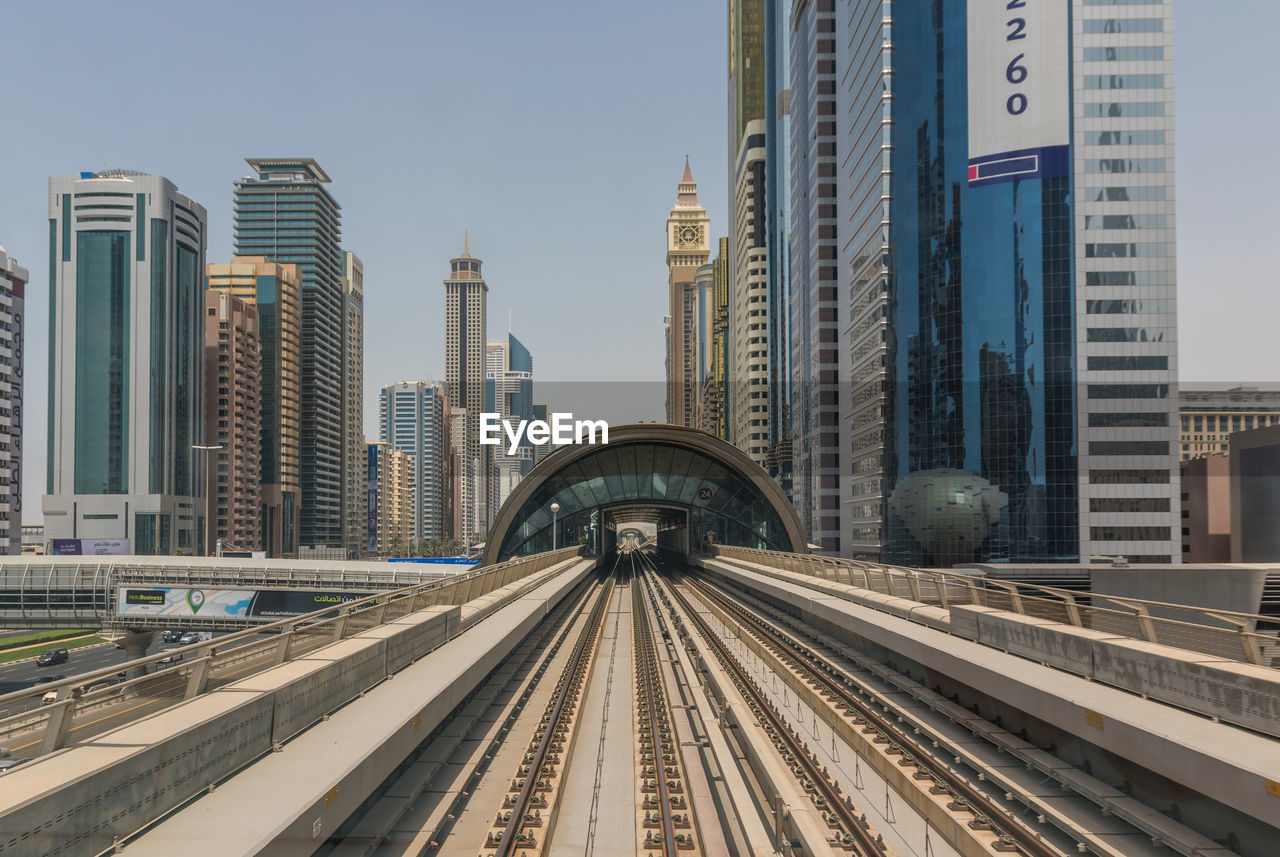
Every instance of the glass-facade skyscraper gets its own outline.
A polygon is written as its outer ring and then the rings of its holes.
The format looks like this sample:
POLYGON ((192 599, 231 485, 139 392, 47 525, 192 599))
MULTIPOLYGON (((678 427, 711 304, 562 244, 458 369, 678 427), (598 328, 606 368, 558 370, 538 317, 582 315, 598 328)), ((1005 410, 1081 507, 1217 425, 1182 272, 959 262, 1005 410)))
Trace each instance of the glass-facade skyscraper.
POLYGON ((166 554, 198 550, 204 519, 205 459, 192 447, 204 441, 203 301, 206 234, 206 211, 163 177, 115 170, 49 179, 50 276, 50 328, 47 492, 43 506, 47 539, 128 539, 135 554, 166 554))
MULTIPOLYGON (((792 258, 792 288, 797 462, 806 461, 804 421, 819 420, 821 367, 804 364, 821 356, 823 238, 839 232, 837 300, 830 308, 839 331, 839 469, 842 551, 910 564, 943 565, 966 561, 1091 561, 1121 555, 1142 562, 1177 562, 1175 249, 1173 235, 1172 4, 1084 1, 1016 7, 944 0, 925 6, 886 2, 863 3, 824 26, 834 0, 814 0, 796 20, 792 44, 792 245, 817 257, 809 267, 792 258), (834 111, 826 106, 824 52, 836 52, 834 111), (834 194, 824 211, 823 155, 835 154, 834 194), (823 151, 823 131, 834 131, 835 149, 823 151), (805 38, 806 14, 816 26, 805 38), (833 215, 831 233, 819 216, 833 215)), ((822 483, 797 473, 797 499, 822 483)))
POLYGON ((235 183, 235 254, 264 256, 270 261, 296 264, 301 272, 302 290, 300 481, 301 487, 300 546, 340 546, 343 542, 342 500, 345 414, 343 408, 344 257, 340 248, 340 207, 327 188, 330 178, 312 158, 246 159, 254 174, 235 183))
POLYGON ((965 2, 943 0, 932 14, 914 14, 896 3, 893 36, 892 195, 887 349, 889 389, 886 474, 890 487, 884 540, 886 559, 914 565, 948 565, 968 559, 1073 560, 1077 557, 1075 423, 1072 377, 1073 347, 1071 180, 1065 164, 1022 178, 981 183, 970 180, 975 135, 970 134, 969 49, 965 2))

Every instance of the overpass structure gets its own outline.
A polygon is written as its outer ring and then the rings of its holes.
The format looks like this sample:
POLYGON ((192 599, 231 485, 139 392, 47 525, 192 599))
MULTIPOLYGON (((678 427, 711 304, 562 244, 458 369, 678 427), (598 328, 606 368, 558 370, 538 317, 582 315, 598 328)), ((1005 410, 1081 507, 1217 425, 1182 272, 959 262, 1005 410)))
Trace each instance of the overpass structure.
MULTIPOLYGON (((177 665, 122 685, 95 689, 88 675, 55 685, 58 701, 24 720, 0 718, 0 742, 33 758, 0 776, 0 855, 211 855, 636 854, 931 855, 1273 857, 1280 838, 1280 672, 1274 635, 1257 631, 1262 617, 780 551, 749 525, 737 545, 682 536, 651 550, 591 553, 578 546, 512 556, 450 581, 422 584, 276 624, 262 642, 223 652, 221 640, 195 647, 177 665)), ((720 526, 669 495, 656 501, 695 526, 720 526)), ((512 514, 508 526, 536 541, 540 527, 512 514)))
POLYGON ((468 565, 212 558, 194 557, 105 556, 101 557, 35 557, 0 561, 0 628, 100 627, 136 630, 177 627, 211 630, 236 630, 285 616, 312 612, 334 596, 348 600, 377 592, 438 580, 472 568, 468 565))

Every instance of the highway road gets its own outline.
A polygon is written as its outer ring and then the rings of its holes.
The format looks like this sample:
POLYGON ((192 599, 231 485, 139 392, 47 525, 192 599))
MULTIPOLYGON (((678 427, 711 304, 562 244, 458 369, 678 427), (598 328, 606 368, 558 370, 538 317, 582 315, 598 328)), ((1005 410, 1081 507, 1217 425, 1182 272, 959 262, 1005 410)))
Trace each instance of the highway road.
MULTIPOLYGON (((117 648, 112 642, 100 645, 70 650, 68 662, 50 666, 37 666, 34 658, 15 663, 0 666, 0 695, 33 687, 39 683, 38 679, 56 680, 90 672, 117 664, 124 664, 127 660, 125 650, 117 648)), ((149 655, 179 648, 177 643, 161 643, 159 633, 148 651, 149 655)), ((0 711, 0 717, 20 712, 38 706, 38 699, 0 711)), ((247 642, 257 639, 256 634, 243 642, 247 642)), ((214 634, 215 638, 223 634, 214 634)))

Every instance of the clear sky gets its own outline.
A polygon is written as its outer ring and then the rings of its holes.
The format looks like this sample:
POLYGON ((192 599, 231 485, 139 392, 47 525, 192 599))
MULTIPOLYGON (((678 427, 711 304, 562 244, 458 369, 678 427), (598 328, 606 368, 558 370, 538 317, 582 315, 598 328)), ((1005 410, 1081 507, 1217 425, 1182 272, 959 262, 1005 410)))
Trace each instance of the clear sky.
MULTIPOLYGON (((467 229, 489 285, 490 336, 501 335, 511 312, 514 333, 533 351, 536 378, 567 382, 658 381, 663 377, 664 224, 687 153, 715 234, 725 234, 727 205, 726 4, 723 0, 608 2, 229 2, 216 3, 126 2, 5 3, 5 68, 0 74, 0 244, 31 272, 26 319, 24 502, 27 521, 38 520, 44 482, 47 363, 47 177, 115 166, 163 175, 209 210, 209 261, 226 261, 231 254, 233 180, 247 174, 246 156, 310 155, 320 162, 343 209, 343 244, 365 261, 366 433, 376 435, 377 389, 396 380, 443 377, 443 279, 467 229)), ((1280 5, 1271 0, 1198 0, 1176 0, 1181 374, 1185 380, 1276 380, 1275 326, 1280 310, 1274 263, 1264 257, 1276 240, 1280 173, 1271 166, 1280 124, 1275 105, 1273 33, 1280 29, 1280 5)), ((650 418, 661 417, 660 385, 631 387, 656 404, 650 418)))

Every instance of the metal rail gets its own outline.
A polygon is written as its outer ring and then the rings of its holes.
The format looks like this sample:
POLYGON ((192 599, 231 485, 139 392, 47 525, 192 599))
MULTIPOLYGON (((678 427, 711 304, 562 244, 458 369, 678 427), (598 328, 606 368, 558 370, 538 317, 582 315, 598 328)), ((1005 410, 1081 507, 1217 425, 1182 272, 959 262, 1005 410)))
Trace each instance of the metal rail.
POLYGON ((702 598, 714 603, 733 618, 803 679, 834 699, 833 709, 836 713, 853 719, 860 726, 869 725, 906 753, 916 768, 950 791, 960 808, 970 810, 980 825, 990 827, 1004 845, 1014 847, 1029 857, 1058 857, 1059 851, 1030 834, 1013 819, 1008 811, 954 770, 934 757, 924 743, 867 703, 831 675, 837 675, 848 681, 854 680, 845 669, 761 617, 752 613, 700 581, 685 577, 685 583, 702 598), (838 709, 842 706, 854 714, 845 714, 838 709))
MULTIPOLYGON (((667 721, 665 702, 650 622, 646 612, 639 577, 632 576, 632 610, 635 645, 636 692, 642 731, 640 738, 647 740, 655 776, 662 854, 666 857, 676 857, 676 837, 668 775, 668 765, 675 765, 674 747, 670 739, 670 725, 667 721), (659 727, 660 720, 667 724, 666 738, 659 727)), ((641 748, 643 754, 645 741, 641 740, 641 748)), ((631 560, 634 570, 634 556, 631 560)), ((648 772, 642 771, 642 777, 648 772)))
POLYGON ((753 712, 818 809, 830 823, 843 830, 838 840, 839 845, 853 850, 861 857, 885 857, 889 853, 881 836, 872 836, 869 826, 865 826, 865 816, 859 817, 850 799, 844 796, 786 719, 776 708, 730 651, 727 646, 693 607, 676 586, 672 585, 668 589, 697 628, 697 632, 707 641, 716 657, 744 696, 753 712))
POLYGON ((524 828, 542 825, 541 818, 529 814, 535 793, 542 785, 544 770, 550 767, 549 754, 553 747, 559 749, 559 739, 575 709, 594 655, 594 651, 603 625, 614 584, 611 577, 603 586, 601 593, 576 643, 556 688, 555 694, 543 716, 542 727, 532 759, 524 766, 523 781, 514 799, 509 796, 503 812, 508 814, 500 834, 491 834, 486 847, 495 847, 494 857, 512 857, 516 852, 536 848, 524 828))

